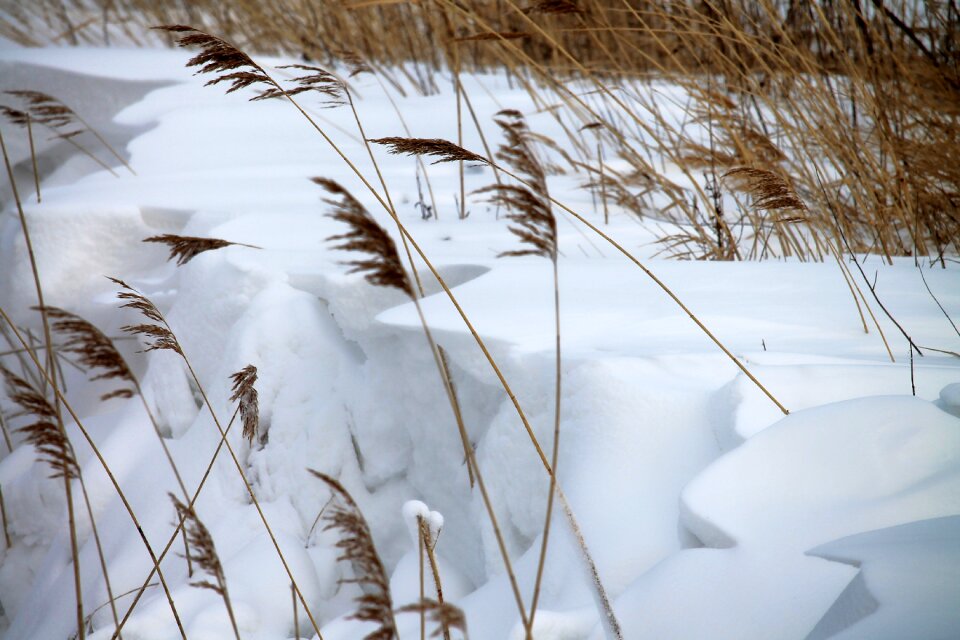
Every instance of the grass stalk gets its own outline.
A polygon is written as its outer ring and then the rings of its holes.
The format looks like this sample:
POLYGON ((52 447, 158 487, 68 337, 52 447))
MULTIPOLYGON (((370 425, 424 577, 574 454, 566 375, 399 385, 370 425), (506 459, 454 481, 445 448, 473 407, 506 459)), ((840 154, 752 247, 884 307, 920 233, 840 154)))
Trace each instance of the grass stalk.
POLYGON ((37 203, 41 204, 41 196, 39 176, 35 146, 32 125, 32 119, 28 111, 26 113, 26 125, 28 136, 35 186, 37 203))

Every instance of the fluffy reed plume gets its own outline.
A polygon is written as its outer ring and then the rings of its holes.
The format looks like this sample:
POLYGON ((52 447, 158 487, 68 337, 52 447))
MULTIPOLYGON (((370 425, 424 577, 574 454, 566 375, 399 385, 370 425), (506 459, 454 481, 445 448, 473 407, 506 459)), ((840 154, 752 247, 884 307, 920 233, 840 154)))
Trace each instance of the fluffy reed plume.
POLYGON ((55 409, 46 398, 24 379, 0 364, 0 372, 5 380, 9 399, 21 409, 14 416, 30 416, 34 421, 30 424, 16 430, 25 434, 27 442, 34 446, 42 460, 48 464, 52 471, 51 478, 63 478, 68 481, 79 477, 79 468, 66 435, 57 427, 58 416, 55 409))
POLYGON ((178 47, 199 47, 202 51, 186 62, 186 67, 198 67, 197 74, 214 74, 214 77, 206 82, 204 86, 210 86, 229 81, 228 94, 251 86, 266 86, 254 99, 273 96, 273 91, 282 96, 284 90, 268 75, 264 69, 245 53, 233 45, 220 38, 186 25, 160 25, 152 28, 176 34, 178 47))
POLYGON ((335 53, 338 57, 347 67, 349 72, 348 77, 354 77, 363 73, 373 73, 372 69, 362 57, 353 50, 345 49, 335 53))
POLYGON ((410 138, 394 137, 387 137, 376 139, 369 139, 370 142, 386 146, 391 154, 422 156, 424 155, 439 158, 431 164, 437 164, 445 162, 468 161, 488 163, 486 159, 451 142, 441 139, 410 138))
MULTIPOLYGON (((231 401, 239 403, 239 409, 243 430, 243 436, 251 445, 259 430, 259 416, 258 393, 254 385, 257 380, 257 368, 252 365, 248 365, 230 377, 233 381, 231 401)), ((265 436, 264 434, 260 436, 262 443, 265 436)))
POLYGON ((464 638, 468 638, 465 614, 460 608, 447 602, 440 602, 427 598, 423 598, 418 602, 403 606, 397 609, 397 613, 425 613, 437 627, 429 636, 433 637, 448 636, 451 630, 457 630, 461 632, 464 638))
MULTIPOLYGON (((132 173, 137 174, 123 157, 108 143, 106 139, 75 111, 60 100, 45 93, 29 90, 15 90, 5 92, 22 100, 25 105, 26 113, 8 107, 3 109, 4 115, 18 124, 29 127, 31 121, 45 126, 56 132, 56 137, 70 142, 81 133, 88 132, 96 138, 106 149, 112 155, 132 173)), ((78 145, 81 150, 107 169, 112 172, 110 168, 94 157, 87 151, 78 145)))
POLYGON ((290 80, 298 86, 285 90, 277 88, 267 89, 250 100, 254 101, 285 96, 291 96, 310 91, 314 91, 326 96, 325 106, 332 107, 340 106, 345 103, 344 93, 345 89, 343 83, 338 77, 319 67, 300 64, 294 64, 277 67, 281 69, 295 69, 306 72, 290 80))
POLYGON ((498 150, 497 157, 513 168, 531 186, 498 184, 482 188, 476 193, 491 193, 490 201, 508 209, 507 218, 516 224, 508 228, 529 248, 503 252, 500 256, 540 255, 555 261, 558 253, 556 220, 552 210, 546 183, 545 172, 533 152, 529 140, 529 131, 521 114, 513 110, 505 110, 498 113, 501 118, 495 120, 504 134, 505 141, 498 150))
POLYGON ((363 592, 357 599, 358 609, 349 618, 379 624, 377 629, 365 636, 364 640, 395 640, 397 632, 393 611, 388 577, 375 547, 368 525, 359 508, 345 488, 336 479, 309 468, 310 473, 323 482, 338 499, 324 517, 327 523, 323 530, 338 530, 341 536, 336 545, 341 551, 338 560, 350 562, 353 568, 354 578, 341 581, 358 584, 363 592))
POLYGON ((163 234, 146 238, 142 242, 159 243, 168 246, 170 251, 169 260, 176 259, 177 265, 182 266, 201 253, 230 246, 244 246, 250 248, 260 248, 253 245, 222 240, 223 239, 182 236, 171 234, 163 234))
POLYGON ((360 272, 365 274, 365 279, 373 285, 398 288, 412 298, 416 297, 411 282, 403 266, 394 241, 384 229, 379 226, 365 207, 337 182, 325 178, 315 177, 310 180, 338 198, 327 198, 323 200, 334 208, 329 217, 349 225, 350 229, 348 233, 327 237, 328 241, 344 240, 333 248, 344 251, 359 251, 371 254, 369 259, 342 262, 353 267, 348 273, 360 272))
POLYGON ((121 308, 131 308, 140 312, 143 316, 157 324, 143 324, 122 326, 121 330, 134 335, 141 335, 147 340, 147 346, 145 351, 160 350, 171 350, 183 356, 183 352, 173 332, 169 329, 163 316, 153 303, 138 291, 119 279, 108 277, 108 279, 121 287, 121 291, 116 295, 119 299, 127 301, 121 308))
POLYGON ((782 210, 806 211, 807 207, 790 184, 781 176, 769 170, 747 167, 739 167, 723 174, 722 178, 731 179, 736 187, 750 194, 753 198, 753 208, 757 210, 775 211, 782 210))
POLYGON ((60 351, 76 355, 80 364, 89 371, 100 370, 101 372, 91 377, 90 381, 103 380, 118 380, 123 383, 121 387, 101 396, 101 400, 105 401, 114 398, 131 398, 135 393, 136 381, 128 365, 111 340, 94 325, 81 317, 57 307, 48 306, 44 309, 51 322, 51 329, 66 340, 59 347, 60 351))
MULTIPOLYGON (((13 90, 4 92, 22 100, 25 104, 30 117, 33 121, 51 128, 57 131, 60 138, 70 138, 80 134, 85 130, 75 112, 60 100, 45 93, 29 90, 13 90), (80 127, 76 129, 68 130, 71 126, 80 127)), ((26 113, 14 109, 4 108, 4 114, 13 121, 22 124, 17 119, 23 118, 22 125, 26 126, 26 113)))
POLYGON ((178 521, 182 521, 189 543, 186 551, 190 561, 212 577, 214 581, 204 580, 191 582, 191 586, 211 590, 218 594, 224 601, 235 636, 239 640, 239 634, 226 583, 225 575, 211 535, 192 507, 183 503, 173 493, 168 493, 177 513, 178 521))

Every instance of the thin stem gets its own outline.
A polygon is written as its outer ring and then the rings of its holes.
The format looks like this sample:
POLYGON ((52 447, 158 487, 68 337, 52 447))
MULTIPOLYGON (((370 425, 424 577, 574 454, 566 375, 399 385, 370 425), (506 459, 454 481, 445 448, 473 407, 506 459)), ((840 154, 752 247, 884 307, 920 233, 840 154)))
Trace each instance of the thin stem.
POLYGON ((225 605, 228 615, 236 640, 241 640, 236 620, 225 581, 218 576, 217 581, 221 591, 221 595, 225 605))
POLYGON ((290 589, 291 593, 293 617, 294 637, 296 640, 300 640, 299 616, 297 608, 297 601, 296 592, 291 582, 290 589))
POLYGON ((32 129, 32 118, 28 110, 25 112, 26 120, 26 125, 31 155, 36 194, 37 203, 41 204, 41 195, 37 162, 34 139, 32 129))
MULTIPOLYGON (((425 582, 424 559, 424 545, 425 547, 423 526, 421 517, 417 515, 418 529, 419 585, 419 596, 421 603, 425 598, 425 582)), ((420 615, 420 639, 425 640, 426 636, 426 611, 421 608, 420 615)))
MULTIPOLYGON (((432 538, 429 527, 422 517, 417 517, 420 535, 430 566, 435 588, 438 603, 443 606, 444 600, 438 564, 435 554, 435 548, 436 542, 432 538)), ((444 640, 450 640, 450 635, 449 630, 446 625, 441 625, 444 640)), ((423 599, 423 593, 421 589, 421 602, 423 599)))
POLYGON ((90 519, 91 527, 102 573, 113 620, 115 625, 119 625, 119 620, 114 602, 112 586, 97 526, 89 496, 84 479, 82 474, 78 474, 78 478, 87 513, 90 519))
POLYGON ((8 551, 13 547, 9 533, 8 523, 2 486, 0 484, 0 516, 2 516, 4 537, 6 545, 8 551))
POLYGON ((5 418, 3 416, 2 411, 0 411, 0 431, 2 431, 3 438, 9 452, 12 453, 13 451, 13 446, 11 438, 6 422, 5 418))
POLYGON ((77 118, 86 128, 93 135, 101 142, 112 155, 120 161, 122 165, 128 169, 132 175, 137 175, 133 168, 126 161, 97 131, 78 114, 75 111, 74 114, 77 118))
POLYGON ((562 373, 560 315, 559 279, 557 258, 554 254, 552 261, 553 274, 555 324, 555 385, 554 428, 551 461, 553 472, 550 476, 550 481, 542 539, 530 612, 530 618, 526 633, 528 640, 533 640, 533 626, 540 594, 553 512, 554 499, 557 481, 557 468, 559 452, 561 400, 561 377, 562 373))

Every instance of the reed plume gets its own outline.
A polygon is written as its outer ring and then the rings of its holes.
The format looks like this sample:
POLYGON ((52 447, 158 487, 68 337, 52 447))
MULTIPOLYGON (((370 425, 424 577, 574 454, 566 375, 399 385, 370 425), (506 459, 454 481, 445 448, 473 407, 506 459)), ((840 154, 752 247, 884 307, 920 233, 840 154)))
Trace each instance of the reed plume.
POLYGON ((745 191, 753 197, 753 208, 757 210, 775 211, 780 210, 791 210, 803 212, 808 209, 794 189, 783 177, 769 170, 749 167, 739 167, 723 174, 721 178, 730 179, 741 190, 745 191))
MULTIPOLYGON (((239 403, 239 411, 243 428, 242 435, 251 445, 259 430, 259 414, 258 393, 254 385, 257 380, 257 368, 252 365, 248 365, 238 372, 231 375, 233 381, 231 401, 239 403)), ((266 434, 261 434, 260 443, 264 441, 266 434)))
POLYGON ((365 73, 373 73, 372 69, 369 65, 356 51, 349 49, 342 49, 336 52, 337 56, 347 67, 349 72, 348 77, 353 77, 365 73))
POLYGON ((501 118, 495 120, 505 136, 505 142, 498 149, 497 158, 510 165, 515 172, 522 177, 526 185, 495 184, 481 189, 475 193, 491 193, 490 201, 508 209, 507 218, 516 225, 508 227, 528 248, 503 252, 499 256, 540 255, 555 262, 558 254, 556 218, 553 213, 544 170, 534 154, 530 142, 528 129, 522 115, 515 110, 505 110, 498 113, 501 118))
POLYGON ((382 145, 387 146, 390 153, 400 155, 428 156, 439 158, 430 164, 437 164, 445 162, 464 161, 472 161, 489 164, 485 158, 464 148, 446 140, 440 139, 386 137, 377 139, 372 139, 368 141, 382 145))
POLYGON ((333 210, 328 216, 346 224, 351 228, 349 232, 328 237, 327 241, 342 241, 334 248, 344 251, 358 251, 370 254, 368 259, 346 261, 342 263, 352 267, 347 273, 364 273, 365 279, 373 285, 392 287, 400 290, 413 299, 415 295, 411 282, 403 266, 394 241, 389 235, 373 218, 369 211, 337 182, 325 178, 315 177, 310 180, 337 198, 325 198, 324 202, 330 204, 333 210))
MULTIPOLYGON (((26 112, 7 107, 3 109, 4 115, 16 123, 30 126, 30 122, 36 122, 45 126, 56 132, 57 138, 69 141, 85 132, 89 132, 122 164, 135 176, 136 173, 123 157, 104 139, 102 135, 74 110, 59 99, 42 92, 30 90, 12 90, 5 92, 20 99, 25 105, 26 112)), ((87 155, 93 156, 84 150, 87 155)))
MULTIPOLYGON (((84 132, 84 127, 80 125, 78 117, 74 110, 58 99, 43 92, 28 90, 12 90, 4 92, 22 100, 32 121, 45 125, 55 130, 60 138, 71 138, 84 132), (78 128, 69 131, 71 125, 78 128)), ((13 122, 26 126, 27 112, 5 107, 2 112, 13 122)))
POLYGON ((120 329, 130 334, 143 336, 147 344, 145 351, 160 350, 171 350, 183 356, 183 352, 179 343, 160 312, 152 302, 135 289, 119 279, 108 277, 108 279, 121 287, 121 291, 116 295, 119 299, 127 301, 120 308, 131 308, 139 311, 142 315, 157 324, 146 323, 124 326, 120 329))
POLYGON ((169 247, 169 260, 176 260, 178 267, 186 264, 196 256, 207 251, 215 250, 230 246, 242 246, 259 249, 260 247, 243 243, 233 242, 220 239, 185 236, 181 236, 173 234, 163 234, 146 238, 142 242, 163 244, 169 247))
POLYGON ((191 582, 194 587, 212 590, 223 599, 236 639, 241 640, 238 629, 227 587, 225 574, 211 535, 192 507, 183 503, 172 493, 168 494, 177 512, 178 524, 182 523, 189 542, 186 553, 191 561, 212 577, 214 581, 202 580, 191 582))
POLYGON ((256 99, 283 94, 283 90, 267 73, 264 69, 245 53, 235 46, 220 38, 186 25, 160 25, 152 28, 176 34, 177 45, 184 48, 199 47, 202 51, 186 62, 186 67, 198 67, 196 74, 214 74, 212 78, 206 82, 205 87, 227 82, 231 84, 226 90, 227 94, 249 87, 261 87, 261 93, 250 99, 256 99))
POLYGON ((52 471, 51 478, 62 478, 67 481, 73 480, 79 476, 79 467, 67 437, 59 428, 57 411, 47 398, 26 381, 0 364, 0 373, 4 378, 9 399, 21 409, 11 417, 29 416, 33 419, 31 423, 16 430, 25 434, 27 442, 34 446, 42 460, 48 464, 52 471))
POLYGON ((106 335, 90 322, 74 314, 57 307, 47 306, 45 310, 48 318, 52 320, 51 329, 66 339, 59 347, 60 351, 73 354, 78 357, 78 362, 89 371, 100 370, 97 374, 89 378, 91 381, 104 380, 117 380, 123 383, 120 387, 101 396, 101 400, 105 401, 114 398, 131 398, 136 392, 137 383, 128 365, 111 340, 106 335))
POLYGON ((323 482, 338 499, 324 517, 327 523, 323 530, 337 530, 341 536, 335 546, 342 551, 338 560, 349 562, 353 566, 354 578, 342 579, 343 583, 354 583, 360 586, 363 594, 357 597, 358 609, 348 618, 378 624, 378 628, 365 636, 363 640, 394 640, 398 634, 394 617, 388 577, 375 547, 369 527, 360 509, 347 491, 336 479, 312 469, 307 469, 311 474, 323 482))
POLYGON ((428 598, 423 598, 418 602, 406 605, 396 609, 397 613, 416 613, 427 614, 431 621, 438 627, 430 634, 430 638, 443 636, 448 637, 451 630, 457 630, 461 632, 464 638, 468 638, 467 632, 466 617, 460 608, 447 602, 441 602, 428 598))
POLYGON ((286 96, 291 96, 310 91, 314 91, 327 97, 325 106, 330 107, 342 106, 345 102, 344 92, 345 88, 343 82, 335 75, 319 67, 300 64, 278 66, 281 69, 295 69, 306 72, 290 80, 298 86, 287 89, 272 88, 264 91, 250 100, 255 101, 286 96))

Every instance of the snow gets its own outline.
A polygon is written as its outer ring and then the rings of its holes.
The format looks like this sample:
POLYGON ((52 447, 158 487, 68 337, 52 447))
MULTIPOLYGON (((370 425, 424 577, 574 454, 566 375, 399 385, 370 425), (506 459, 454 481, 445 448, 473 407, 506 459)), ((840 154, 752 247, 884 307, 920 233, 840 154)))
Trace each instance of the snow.
MULTIPOLYGON (((644 273, 564 216, 559 223, 563 388, 558 476, 627 638, 948 637, 960 624, 952 604, 960 599, 960 360, 942 351, 960 351, 960 338, 925 288, 913 260, 861 257, 882 302, 924 350, 911 371, 906 341, 870 298, 896 362, 868 317, 868 333, 836 263, 670 261, 656 256, 660 220, 634 218, 614 207, 607 231, 651 268, 792 413, 785 416, 644 273)), ((228 376, 249 364, 257 366, 262 442, 246 443, 235 424, 228 437, 325 640, 361 638, 371 627, 349 618, 359 591, 322 518, 331 494, 307 469, 331 474, 350 491, 370 525, 398 607, 419 599, 421 570, 428 596, 435 588, 429 565, 420 563, 415 521, 421 515, 431 527, 445 599, 463 608, 473 640, 525 637, 501 557, 478 491, 470 487, 460 440, 414 305, 397 291, 374 288, 346 269, 325 238, 344 230, 325 215, 324 194, 307 179, 319 175, 341 181, 396 238, 396 227, 296 110, 278 101, 252 103, 207 87, 183 68, 183 50, 2 49, 0 61, 77 78, 86 74, 120 87, 132 79, 157 85, 102 115, 128 136, 122 146, 137 174, 84 170, 44 183, 42 203, 24 201, 47 301, 83 315, 113 337, 138 316, 118 309, 112 275, 140 289, 165 313, 223 427, 233 414, 228 376), (139 241, 162 232, 214 237, 249 244, 203 253, 181 268, 167 262, 164 248, 139 241)), ((497 259, 516 242, 492 208, 472 197, 467 220, 457 220, 453 202, 459 188, 456 164, 429 166, 441 219, 420 220, 413 161, 375 151, 402 221, 438 269, 495 358, 545 452, 553 438, 553 296, 550 264, 539 258, 497 259)), ((448 355, 464 418, 526 605, 532 598, 549 481, 511 402, 451 301, 418 260, 427 296, 420 303, 433 334, 448 355)), ((0 549, 0 626, 6 639, 67 638, 74 630, 72 573, 62 489, 24 444, 0 459, 0 474, 12 547, 0 549)), ((195 508, 215 539, 243 639, 287 639, 294 634, 290 581, 226 451, 218 457, 195 508)), ((174 528, 169 492, 180 493, 139 399, 96 401, 108 387, 67 368, 68 396, 124 491, 153 549, 162 549, 174 528)), ((182 360, 172 352, 139 353, 135 341, 117 343, 130 360, 188 488, 196 488, 220 440, 216 426, 182 360)), ((534 631, 538 640, 603 638, 592 583, 562 512, 556 509, 534 631)), ((139 587, 152 567, 139 536, 90 448, 70 424, 117 595, 139 587)), ((9 202, 0 223, 0 305, 20 323, 39 332, 35 295, 19 220, 9 202)), ((176 544, 162 565, 189 638, 231 637, 224 602, 212 591, 194 588, 176 544)), ((500 76, 464 79, 481 123, 503 106, 526 111, 532 129, 562 139, 560 125, 500 76)), ((457 138, 451 95, 411 96, 396 99, 414 136, 457 138)), ((163 591, 150 586, 124 628, 124 637, 151 640, 179 637, 163 591)), ((355 89, 368 137, 403 134, 379 84, 359 77, 355 89)), ((372 169, 347 109, 323 109, 305 98, 304 105, 368 176, 372 169)), ((88 516, 77 512, 86 611, 107 601, 88 516)), ((960 269, 951 262, 923 273, 949 316, 960 317, 960 269)), ((577 175, 550 176, 551 193, 599 225, 603 220, 577 175)), ((110 638, 114 621, 106 606, 93 617, 94 640, 110 638)), ((401 638, 419 638, 419 615, 397 616, 401 638)), ((684 101, 677 87, 654 85, 647 99, 684 101)), ((489 169, 467 171, 468 191, 493 181, 489 169)), ((465 127, 464 147, 483 149, 473 127, 465 127)), ((315 635, 302 607, 298 606, 301 637, 315 635)), ((121 616, 132 598, 117 599, 121 616)))

